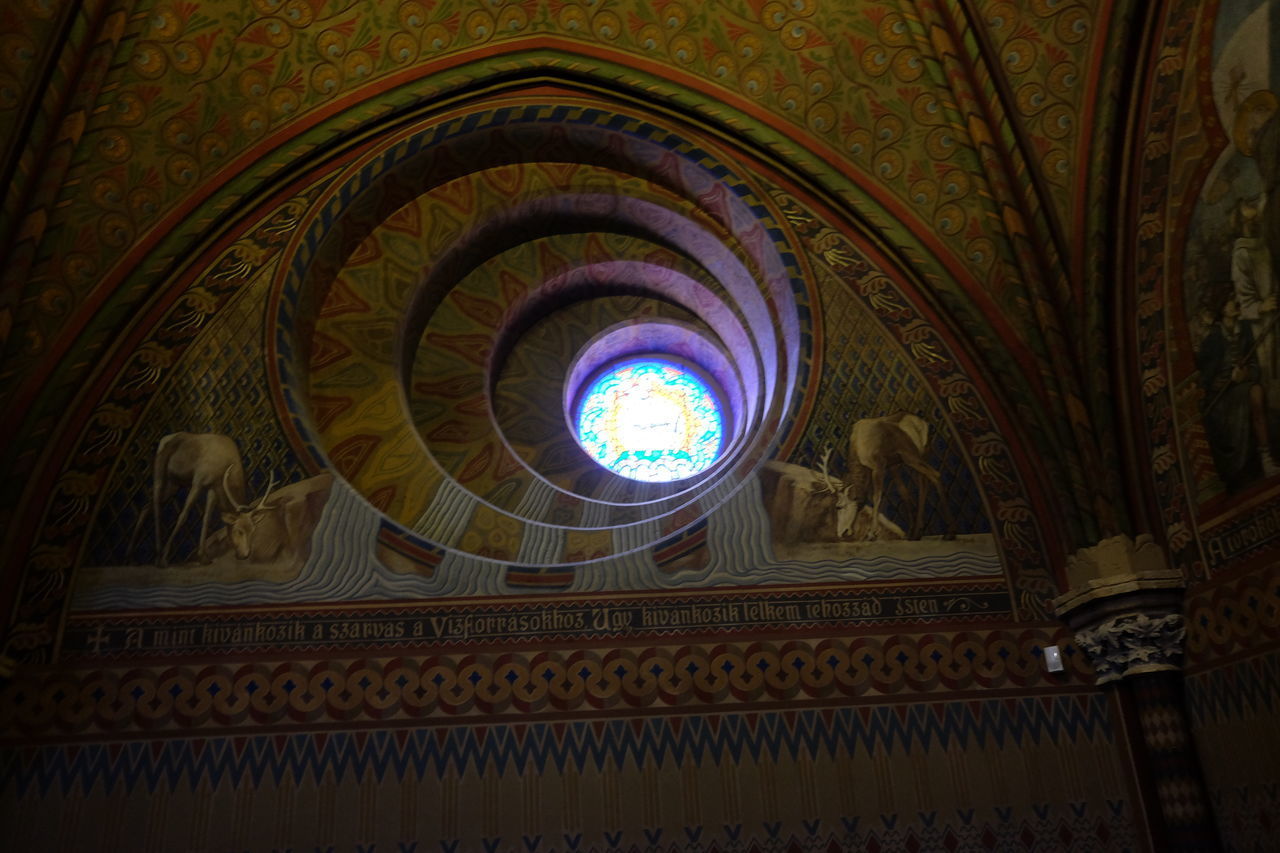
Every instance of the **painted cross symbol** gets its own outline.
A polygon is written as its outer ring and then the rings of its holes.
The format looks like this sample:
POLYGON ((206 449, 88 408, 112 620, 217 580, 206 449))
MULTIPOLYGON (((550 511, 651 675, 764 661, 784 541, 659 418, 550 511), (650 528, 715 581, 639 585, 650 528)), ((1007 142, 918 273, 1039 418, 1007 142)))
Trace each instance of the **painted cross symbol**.
POLYGON ((97 624, 95 633, 88 638, 88 642, 92 647, 93 653, 101 653, 101 648, 104 643, 108 642, 110 638, 110 634, 104 634, 102 624, 97 624))

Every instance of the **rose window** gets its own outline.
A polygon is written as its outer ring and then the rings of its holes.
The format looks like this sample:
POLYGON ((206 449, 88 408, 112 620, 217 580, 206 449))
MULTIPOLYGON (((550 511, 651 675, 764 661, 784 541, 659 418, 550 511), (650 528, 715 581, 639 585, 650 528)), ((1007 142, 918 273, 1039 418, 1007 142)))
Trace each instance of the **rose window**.
POLYGON ((724 436, 724 419, 719 401, 707 382, 691 368, 666 359, 647 357, 616 363, 599 374, 588 386, 575 410, 576 439, 592 459, 622 477, 645 482, 668 482, 685 479, 703 471, 718 459, 724 436))

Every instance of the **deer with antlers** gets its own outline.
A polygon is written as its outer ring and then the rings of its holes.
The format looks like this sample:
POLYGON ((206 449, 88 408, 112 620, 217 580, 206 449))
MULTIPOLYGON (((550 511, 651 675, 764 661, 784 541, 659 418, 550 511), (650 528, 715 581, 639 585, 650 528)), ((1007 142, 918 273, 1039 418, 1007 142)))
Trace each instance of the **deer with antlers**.
POLYGON ((832 449, 829 445, 824 450, 816 470, 793 464, 774 460, 765 463, 762 481, 767 510, 773 527, 775 540, 781 544, 790 545, 806 542, 880 538, 899 539, 903 537, 902 529, 882 515, 872 517, 870 508, 858 500, 851 485, 833 476, 830 471, 832 449))
MULTIPOLYGON (((785 545, 803 542, 835 542, 840 539, 867 538, 867 507, 862 507, 852 492, 850 486, 831 474, 831 447, 826 447, 816 469, 773 460, 764 463, 763 480, 765 501, 777 540, 785 545)), ((902 535, 895 524, 882 517, 882 524, 902 535)))
POLYGON ((224 512, 222 517, 237 559, 260 563, 272 562, 278 559, 305 560, 309 553, 310 539, 332 487, 334 475, 326 472, 282 487, 273 491, 276 479, 271 478, 262 498, 254 506, 238 506, 232 511, 224 512))
POLYGON ((867 504, 860 496, 866 492, 858 487, 859 481, 856 476, 850 477, 848 482, 842 482, 829 474, 829 462, 832 448, 827 445, 819 462, 820 494, 830 494, 835 496, 835 529, 837 538, 859 540, 888 539, 903 539, 905 534, 900 527, 867 504))
MULTIPOLYGON (((841 501, 848 503, 843 487, 828 474, 787 462, 771 460, 764 464, 762 472, 763 493, 776 541, 787 545, 810 541, 829 541, 838 538, 836 517, 840 510, 841 501)), ((824 455, 824 463, 830 455, 824 455)))

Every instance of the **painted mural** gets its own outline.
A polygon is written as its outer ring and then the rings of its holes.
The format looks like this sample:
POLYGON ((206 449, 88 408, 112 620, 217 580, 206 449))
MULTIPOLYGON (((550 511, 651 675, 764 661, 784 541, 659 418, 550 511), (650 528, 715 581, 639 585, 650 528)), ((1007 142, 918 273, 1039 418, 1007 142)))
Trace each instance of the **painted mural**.
POLYGON ((1133 305, 1137 361, 1154 484, 1172 561, 1189 577, 1186 693, 1193 731, 1204 761, 1205 779, 1225 849, 1265 849, 1273 843, 1277 793, 1275 771, 1277 750, 1275 559, 1280 501, 1276 451, 1280 412, 1277 390, 1278 317, 1277 242, 1277 94, 1280 90, 1280 5, 1270 0, 1229 3, 1171 2, 1149 74, 1132 200, 1136 224, 1132 273, 1138 289, 1133 305))
POLYGON ((117 570, 106 578, 83 577, 82 584, 93 585, 111 580, 139 585, 162 585, 171 579, 170 560, 175 554, 175 542, 188 539, 197 518, 200 528, 193 550, 181 556, 183 584, 215 579, 233 582, 255 577, 280 580, 295 574, 310 554, 312 537, 333 485, 333 476, 328 472, 278 487, 273 475, 261 496, 248 499, 245 489, 245 472, 235 440, 223 434, 177 432, 163 436, 156 447, 151 495, 140 508, 124 553, 138 555, 144 538, 153 536, 148 553, 154 556, 154 566, 135 566, 133 572, 117 570), (171 516, 175 500, 180 502, 176 517, 165 523, 166 516, 171 516))
MULTIPOLYGON (((603 113, 593 106, 548 126, 536 104, 522 113, 425 125, 370 150, 361 169, 307 205, 294 198, 258 226, 259 249, 242 240, 218 256, 198 280, 246 279, 219 312, 195 288, 172 307, 170 330, 191 338, 129 432, 128 451, 115 459, 77 582, 75 607, 89 610, 217 604, 231 600, 273 602, 716 586, 993 577, 1034 558, 1037 533, 1026 515, 994 534, 987 503, 1022 500, 1010 471, 1008 498, 986 494, 973 470, 1008 471, 1007 449, 983 423, 972 385, 949 360, 947 342, 911 320, 904 297, 887 295, 888 278, 856 247, 776 185, 697 165, 704 152, 655 125, 624 139, 598 129, 603 113), (715 467, 683 483, 643 483, 611 475, 583 453, 567 424, 574 377, 647 348, 700 364, 721 386, 733 430, 715 467), (455 172, 460 146, 491 152, 492 166, 455 172), (285 258, 267 263, 264 248, 292 235, 285 258), (541 144, 582 161, 547 165, 541 144), (879 310, 911 331, 905 344, 876 314, 879 310), (853 372, 814 372, 814 361, 853 365, 853 372), (826 282, 818 304, 806 274, 826 282), (264 336, 282 357, 264 360, 264 336), (877 280, 869 300, 855 289, 877 280), (965 413, 960 436, 951 412, 965 413), (398 179, 411 170, 419 187, 398 179)), ((1020 606, 1039 607, 1052 585, 1028 574, 1020 606)))
POLYGON ((1274 258, 1280 259, 1280 128, 1280 69, 1275 61, 1280 45, 1275 44, 1279 11, 1273 2, 1224 4, 1213 26, 1210 83, 1216 117, 1226 135, 1226 144, 1213 160, 1191 215, 1185 257, 1184 296, 1200 394, 1199 412, 1213 465, 1197 482, 1201 501, 1223 492, 1236 494, 1280 473, 1280 352, 1277 324, 1280 290, 1274 258))
MULTIPOLYGON (((723 2, 696 12, 678 2, 592 9, 564 3, 380 4, 355 15, 350 4, 217 1, 199 8, 157 1, 145 17, 105 16, 84 52, 69 123, 27 204, 32 212, 0 295, 0 329, 13 328, 0 381, 31 419, 55 418, 60 469, 24 496, 13 547, 35 574, 18 589, 24 636, 45 651, 72 586, 77 609, 226 601, 231 589, 299 601, 361 596, 792 583, 1010 574, 1019 612, 1044 613, 1063 554, 1110 522, 1112 473, 1059 340, 1070 319, 1031 310, 1067 283, 1053 270, 1088 201, 1064 165, 1088 154, 1096 127, 1081 81, 1102 81, 1109 4, 983 4, 962 17, 938 8, 723 2), (726 471, 684 495, 630 491, 579 466, 555 405, 533 404, 548 351, 587 327, 564 309, 543 329, 531 318, 587 281, 636 279, 664 304, 653 315, 718 339, 753 425, 726 471), (225 516, 327 473, 334 479, 309 539, 237 558, 225 516), (156 457, 163 438, 183 433, 229 438, 243 457, 245 504, 223 487, 192 491, 156 487, 156 457), (837 531, 797 550, 775 487, 780 465, 818 471, 825 450, 844 520, 814 522, 837 531), (853 421, 910 415, 927 423, 926 443, 884 465, 865 465, 849 447, 853 421), (574 88, 593 76, 680 109, 678 128, 574 88), (817 388, 853 352, 856 378, 890 390, 882 400, 817 388), (810 177, 774 181, 722 140, 740 138, 810 177), (496 72, 551 82, 538 97, 473 88, 496 72), (604 226, 587 242, 535 230, 574 218, 604 226), (74 307, 110 303, 112 317, 136 314, 127 336, 74 307), (63 381, 49 382, 40 355, 72 347, 63 381), (814 294, 829 287, 856 294, 857 310, 820 305, 814 294), (852 319, 886 333, 869 349, 844 336, 852 319), (990 65, 1019 97, 1002 101, 976 67, 990 65), (474 251, 496 232, 509 243, 478 268, 474 251), (88 392, 72 411, 58 394, 88 380, 88 392), (990 387, 1001 387, 1015 409, 985 402, 990 387), (261 152, 270 183, 243 170, 261 152), (421 265, 423 250, 449 260, 435 273, 421 265), (493 428, 481 392, 493 380, 493 428), (202 376, 196 350, 221 367, 202 376), (165 291, 144 313, 138 295, 165 291), (410 329, 388 322, 407 307, 410 329), (515 220, 493 217, 509 201, 515 220), (940 303, 958 322, 938 323, 940 303)), ((49 436, 21 426, 10 445, 14 457, 40 452, 49 436)))
MULTIPOLYGON (((929 538, 943 544, 957 541, 954 518, 938 470, 926 461, 925 454, 929 446, 929 424, 920 417, 902 411, 891 415, 856 420, 850 428, 848 442, 848 470, 841 479, 831 471, 831 447, 825 448, 816 468, 775 461, 766 462, 762 478, 775 552, 793 556, 814 552, 815 547, 832 555, 866 553, 873 543, 909 542, 923 544, 925 511, 930 501, 943 518, 943 531, 929 538), (899 524, 883 512, 891 507, 885 496, 897 498, 899 524)), ((938 555, 957 548, 945 544, 938 555)), ((893 549, 902 554, 906 549, 897 546, 893 549)))
POLYGON ((1143 157, 1143 193, 1135 214, 1144 225, 1135 235, 1135 275, 1139 285, 1134 307, 1138 362, 1157 492, 1161 497, 1171 557, 1197 580, 1262 557, 1280 542, 1274 520, 1280 507, 1280 464, 1275 457, 1280 420, 1276 308, 1274 135, 1276 131, 1276 5, 1269 2, 1215 5, 1200 11, 1164 49, 1170 61, 1156 66, 1153 78, 1161 99, 1180 106, 1149 117, 1143 157))
POLYGON ((40 97, 0 218, 1 456, 17 475, 0 479, 0 564, 0 593, 14 604, 3 651, 22 662, 0 694, 0 817, 20 847, 111 850, 437 850, 441 853, 804 850, 1154 849, 1133 784, 1128 727, 1050 606, 1065 556, 1123 527, 1105 370, 1104 319, 1091 315, 1111 215, 1115 125, 1106 100, 1128 73, 1118 56, 1134 5, 1101 0, 948 3, 731 0, 237 0, 62 3, 28 0, 0 9, 0 119, 40 97), (695 364, 716 382, 730 415, 721 458, 700 474, 667 485, 615 478, 585 457, 565 418, 581 382, 643 347, 695 364), (1046 647, 1060 648, 1065 671, 1045 670, 1046 647))

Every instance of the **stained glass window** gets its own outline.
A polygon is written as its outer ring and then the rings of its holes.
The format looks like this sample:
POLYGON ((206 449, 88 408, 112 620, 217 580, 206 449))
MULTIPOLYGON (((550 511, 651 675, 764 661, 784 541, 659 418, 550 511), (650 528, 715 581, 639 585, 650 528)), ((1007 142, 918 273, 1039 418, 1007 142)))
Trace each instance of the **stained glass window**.
POLYGON ((723 418, 718 400, 706 383, 694 372, 678 363, 652 358, 622 361, 601 374, 587 388, 576 411, 578 441, 593 459, 623 477, 648 482, 669 482, 693 476, 711 465, 719 455, 724 431, 723 418))

